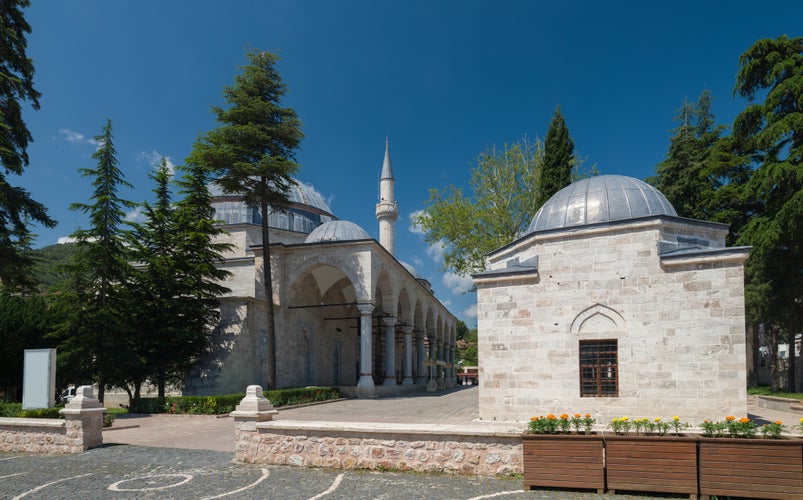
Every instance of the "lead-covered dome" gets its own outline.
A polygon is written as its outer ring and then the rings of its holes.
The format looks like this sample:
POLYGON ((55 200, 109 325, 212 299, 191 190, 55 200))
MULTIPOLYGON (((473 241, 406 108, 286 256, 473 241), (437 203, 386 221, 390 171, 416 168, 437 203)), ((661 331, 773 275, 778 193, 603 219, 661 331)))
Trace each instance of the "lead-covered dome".
MULTIPOLYGON (((329 206, 321 195, 313 186, 294 179, 288 192, 290 204, 283 210, 269 212, 268 225, 272 228, 304 233, 309 233, 322 224, 335 219, 329 206)), ((209 186, 209 190, 212 197, 212 206, 215 211, 215 219, 225 224, 261 224, 261 216, 259 208, 245 203, 241 195, 234 193, 225 193, 217 183, 213 182, 209 186)))
POLYGON ((617 175, 601 175, 576 181, 553 195, 537 212, 528 228, 527 233, 555 229, 559 229, 598 223, 624 220, 659 215, 677 216, 676 211, 663 194, 649 184, 632 177, 617 175))
POLYGON ((370 235, 362 228, 358 225, 352 222, 343 220, 334 220, 323 224, 314 229, 306 238, 305 243, 313 243, 331 241, 348 241, 370 239, 370 235))

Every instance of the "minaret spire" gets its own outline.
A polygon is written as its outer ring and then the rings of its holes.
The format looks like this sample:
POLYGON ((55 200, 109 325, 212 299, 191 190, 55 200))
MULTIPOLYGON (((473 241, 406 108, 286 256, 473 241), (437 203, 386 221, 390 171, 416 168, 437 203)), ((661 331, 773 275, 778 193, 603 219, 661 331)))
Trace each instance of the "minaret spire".
POLYGON ((380 244, 392 255, 394 255, 395 249, 395 222, 398 217, 398 208, 395 198, 394 189, 395 181, 393 175, 389 149, 389 141, 386 136, 386 143, 385 152, 382 170, 380 177, 379 194, 379 202, 376 207, 376 214, 379 224, 379 228, 380 244))

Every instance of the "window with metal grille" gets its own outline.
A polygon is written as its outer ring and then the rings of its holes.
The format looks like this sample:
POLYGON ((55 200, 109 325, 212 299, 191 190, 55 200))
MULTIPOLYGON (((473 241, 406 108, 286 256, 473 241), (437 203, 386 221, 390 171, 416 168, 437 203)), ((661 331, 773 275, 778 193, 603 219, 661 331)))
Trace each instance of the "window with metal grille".
POLYGON ((617 340, 589 340, 580 342, 579 346, 580 358, 580 397, 618 397, 618 345, 617 340))

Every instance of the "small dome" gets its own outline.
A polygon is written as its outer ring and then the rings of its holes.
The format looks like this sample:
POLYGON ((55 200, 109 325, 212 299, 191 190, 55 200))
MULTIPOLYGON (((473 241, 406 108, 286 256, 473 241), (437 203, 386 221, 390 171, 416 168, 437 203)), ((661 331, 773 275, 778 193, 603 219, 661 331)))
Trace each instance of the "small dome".
POLYGON ((624 220, 659 215, 677 216, 676 211, 662 193, 643 181, 630 177, 618 175, 601 175, 576 181, 553 195, 537 212, 528 228, 527 233, 555 229, 559 229, 598 223, 624 220))
POLYGON ((405 262, 400 262, 400 263, 414 278, 418 279, 422 278, 421 277, 418 271, 411 265, 405 262))
POLYGON ((341 220, 334 220, 320 225, 311 232, 306 238, 305 243, 313 243, 331 241, 346 241, 370 239, 370 235, 358 225, 349 221, 341 220))

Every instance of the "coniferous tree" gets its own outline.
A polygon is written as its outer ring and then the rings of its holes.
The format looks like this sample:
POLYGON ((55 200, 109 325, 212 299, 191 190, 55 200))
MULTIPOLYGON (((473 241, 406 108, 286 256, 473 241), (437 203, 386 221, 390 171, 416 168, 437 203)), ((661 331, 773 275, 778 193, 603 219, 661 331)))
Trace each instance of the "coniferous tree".
POLYGON ((548 129, 544 143, 543 167, 538 175, 536 192, 537 196, 536 210, 546 203, 554 194, 571 183, 573 170, 576 163, 574 152, 574 143, 571 138, 563 116, 558 105, 548 129))
POLYGON ((33 88, 34 65, 26 54, 27 43, 25 35, 32 31, 21 10, 31 4, 28 0, 8 0, 0 3, 0 163, 2 167, 0 171, 0 285, 10 288, 20 287, 30 289, 33 285, 30 270, 33 261, 24 251, 28 249, 32 237, 27 226, 31 221, 53 228, 56 222, 47 215, 47 210, 42 204, 35 201, 25 189, 11 185, 8 175, 21 175, 29 162, 27 147, 33 139, 23 119, 21 102, 29 101, 34 109, 38 109, 40 93, 33 88))
MULTIPOLYGON (((742 228, 739 243, 754 246, 746 272, 749 278, 746 289, 755 287, 770 295, 762 315, 766 322, 776 322, 786 334, 789 344, 794 345, 795 334, 803 329, 803 201, 803 37, 793 38, 782 36, 775 39, 763 39, 756 42, 742 55, 734 93, 746 98, 751 103, 733 120, 732 147, 739 151, 744 163, 754 165, 754 171, 744 186, 743 198, 760 200, 755 213, 742 228), (754 102, 756 96, 765 92, 764 102, 754 102)), ((794 349, 790 349, 789 391, 796 390, 794 349)))
POLYGON ((48 307, 42 297, 36 295, 30 296, 14 295, 0 292, 0 361, 0 393, 6 401, 20 401, 22 394, 24 359, 24 350, 48 347, 45 340, 49 319, 48 307))
POLYGON ((58 326, 53 336, 61 342, 59 347, 64 359, 82 368, 81 376, 91 373, 98 385, 98 398, 102 401, 107 385, 123 383, 127 376, 138 364, 132 345, 125 312, 128 305, 123 292, 133 270, 128 262, 130 255, 125 245, 126 231, 121 228, 125 217, 125 208, 132 208, 134 204, 121 198, 117 191, 122 187, 130 187, 118 165, 113 142, 111 121, 107 120, 101 135, 95 137, 100 146, 92 156, 97 162, 97 167, 78 169, 84 177, 92 178, 93 192, 90 203, 72 203, 71 209, 89 214, 89 228, 76 230, 72 235, 77 241, 76 253, 69 267, 71 277, 71 288, 59 298, 64 319, 58 326))
POLYGON ((266 308, 266 331, 265 348, 259 357, 264 359, 265 373, 260 375, 268 389, 276 386, 276 369, 274 307, 271 272, 268 223, 269 209, 280 210, 289 203, 289 191, 293 182, 292 176, 299 167, 293 158, 303 136, 295 110, 281 106, 286 89, 276 68, 278 56, 269 52, 254 51, 248 55, 249 63, 235 79, 234 85, 226 87, 224 94, 229 109, 213 108, 220 126, 206 134, 194 144, 188 163, 212 170, 218 174, 216 181, 226 192, 243 195, 246 202, 260 208, 261 218, 264 293, 266 308))
POLYGON ((675 119, 679 125, 674 131, 666 158, 657 167, 657 175, 647 180, 666 196, 680 216, 704 220, 709 220, 712 214, 710 200, 716 187, 713 177, 712 158, 713 149, 725 127, 714 125, 715 118, 711 112, 711 91, 705 90, 701 94, 696 104, 691 103, 684 99, 675 119))

